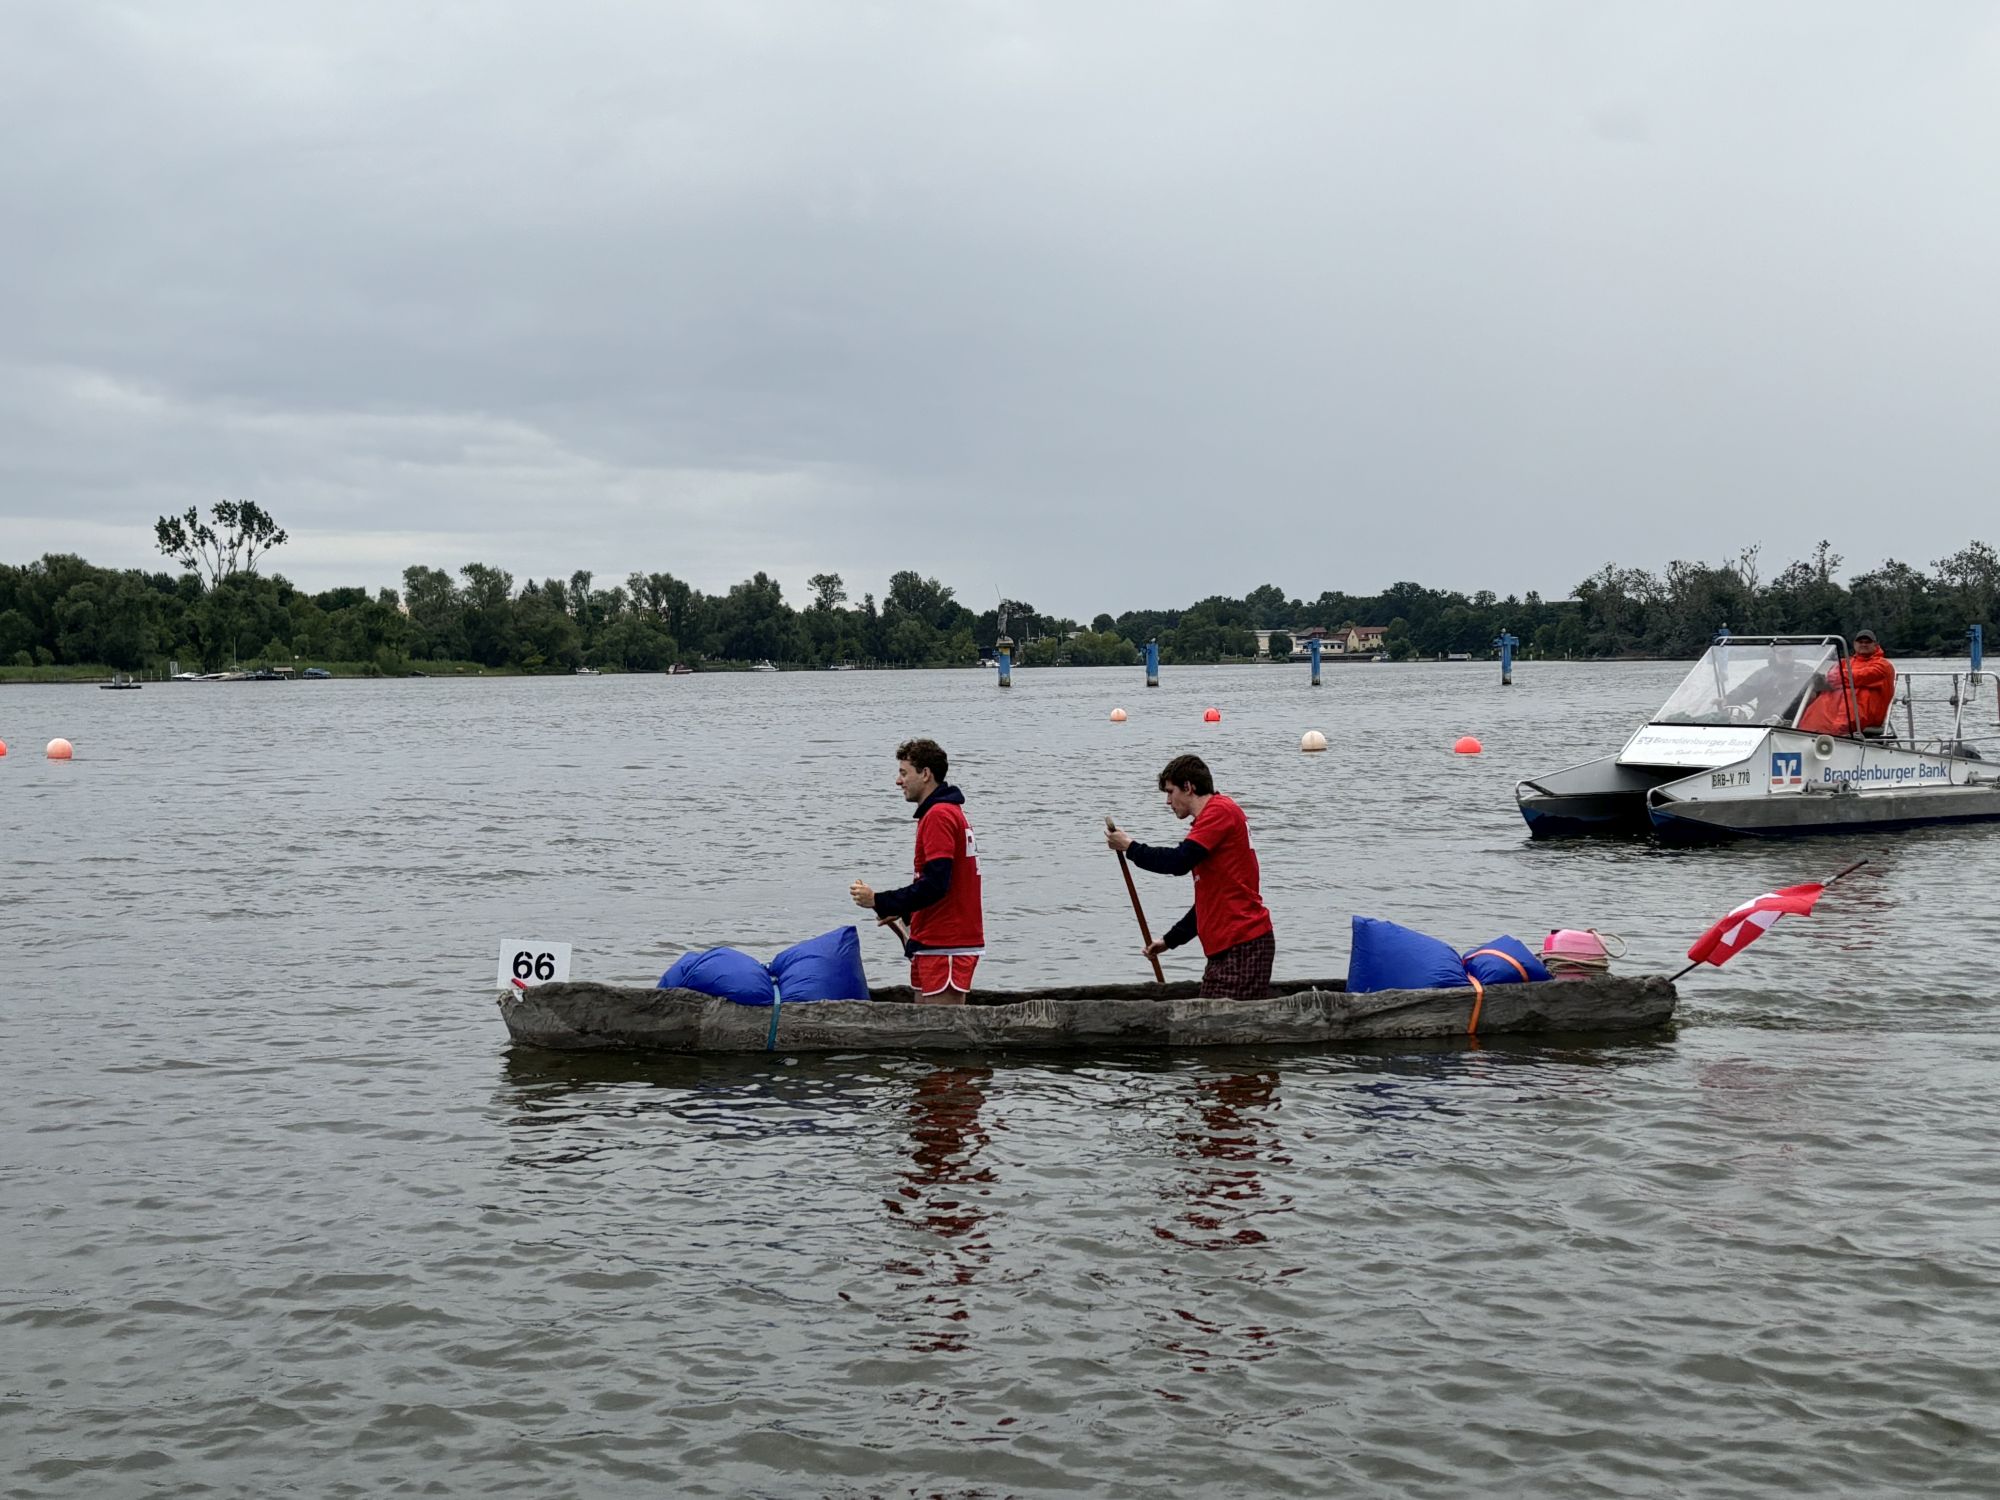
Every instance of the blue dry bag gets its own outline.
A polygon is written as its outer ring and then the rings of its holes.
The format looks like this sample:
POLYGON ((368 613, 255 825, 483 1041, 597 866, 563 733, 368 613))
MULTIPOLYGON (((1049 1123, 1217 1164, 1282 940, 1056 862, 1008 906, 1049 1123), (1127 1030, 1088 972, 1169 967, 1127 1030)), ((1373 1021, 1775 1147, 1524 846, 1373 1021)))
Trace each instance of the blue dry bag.
POLYGON ((771 977, 762 964, 749 955, 728 947, 684 953, 661 978, 658 987, 664 989, 681 988, 747 1005, 770 1005, 772 1000, 771 977))
POLYGON ((777 983, 783 1003, 840 1000, 869 1000, 857 929, 850 924, 781 951, 768 966, 769 977, 777 983))
POLYGON ((1383 990, 1469 987, 1464 965, 1457 952, 1444 942, 1387 920, 1353 916, 1347 990, 1351 993, 1366 993, 1383 990))
POLYGON ((1553 976, 1529 949, 1517 939, 1504 935, 1466 953, 1463 965, 1468 973, 1485 985, 1548 980, 1553 976), (1506 953, 1519 963, 1519 968, 1497 954, 1506 953))

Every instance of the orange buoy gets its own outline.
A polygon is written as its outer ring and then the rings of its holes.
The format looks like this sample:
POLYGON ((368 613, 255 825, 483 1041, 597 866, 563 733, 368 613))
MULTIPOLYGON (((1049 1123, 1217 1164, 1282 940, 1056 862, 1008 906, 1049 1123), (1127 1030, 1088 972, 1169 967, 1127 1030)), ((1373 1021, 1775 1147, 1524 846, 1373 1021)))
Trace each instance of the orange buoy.
POLYGON ((1454 753, 1461 755, 1474 755, 1482 753, 1483 747, 1478 739, 1467 734, 1458 739, 1454 746, 1454 753))
POLYGON ((0 757, 4 757, 8 751, 4 741, 0 739, 0 757))
POLYGON ((1204 711, 1204 721, 1208 723, 1218 723, 1221 719, 1220 710, 1214 707, 1210 707, 1204 711))
POLYGON ((1126 711, 1122 708, 1114 708, 1110 713, 1109 718, 1111 722, 1118 723, 1123 723, 1127 721, 1128 716, 1126 711))
POLYGON ((70 760, 73 755, 73 746, 69 740, 62 738, 57 738, 50 741, 46 749, 47 758, 54 760, 70 760))

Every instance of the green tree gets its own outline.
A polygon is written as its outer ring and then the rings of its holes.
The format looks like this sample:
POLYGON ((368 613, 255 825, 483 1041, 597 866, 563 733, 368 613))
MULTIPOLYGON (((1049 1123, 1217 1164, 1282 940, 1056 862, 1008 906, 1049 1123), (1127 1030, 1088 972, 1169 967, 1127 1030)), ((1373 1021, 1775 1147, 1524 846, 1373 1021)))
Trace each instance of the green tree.
POLYGON ((1932 648, 1947 649, 1957 654, 1964 629, 1973 623, 1983 624, 1991 634, 2000 615, 2000 557, 1990 545, 1976 540, 1960 551, 1936 562, 1938 619, 1932 648))
POLYGON ((920 620, 934 630, 950 630, 960 623, 961 608, 955 604, 952 589, 933 578, 925 578, 913 571, 905 570, 891 575, 889 590, 883 604, 883 617, 909 616, 920 620))
POLYGON ((460 569, 462 588, 463 647, 467 658, 493 668, 513 662, 518 643, 514 614, 513 577, 508 571, 471 562, 460 569))
POLYGON ((1292 618, 1294 607, 1287 599, 1282 590, 1273 584, 1265 584, 1251 591, 1243 602, 1244 622, 1255 628, 1269 628, 1286 623, 1292 618))
POLYGON ((289 540, 287 534, 268 513, 251 501, 221 501, 211 507, 213 526, 200 518, 197 507, 190 506, 183 516, 161 517, 155 523, 157 549, 189 571, 201 574, 212 588, 240 572, 254 573, 258 557, 289 540))
POLYGON ((1076 636, 1067 643, 1067 653, 1070 664, 1080 666, 1130 666, 1136 664, 1139 658, 1138 650, 1131 642, 1113 631, 1091 631, 1076 636))
POLYGON ((591 587, 593 575, 589 570, 578 570, 572 574, 567 593, 567 611, 576 622, 583 650, 588 650, 593 643, 596 619, 599 612, 594 605, 591 587))
POLYGON ((512 617, 513 662, 530 670, 551 669, 569 672, 582 663, 583 637, 581 624, 570 611, 575 591, 556 578, 538 585, 531 583, 523 589, 514 606, 512 617))
POLYGON ((783 601, 781 584, 760 570, 750 579, 731 587, 718 609, 716 627, 722 653, 728 660, 785 662, 799 660, 801 640, 794 614, 783 601))
POLYGON ((841 575, 837 573, 816 573, 808 578, 808 586, 814 597, 813 608, 822 612, 829 612, 845 602, 847 595, 841 575))
POLYGON ((936 646, 936 631, 922 618, 914 614, 903 614, 888 626, 885 644, 886 659, 898 665, 909 666, 921 665, 931 660, 936 646))
POLYGON ((34 648, 39 640, 27 616, 15 608, 0 609, 0 663, 23 665, 32 665, 34 648))

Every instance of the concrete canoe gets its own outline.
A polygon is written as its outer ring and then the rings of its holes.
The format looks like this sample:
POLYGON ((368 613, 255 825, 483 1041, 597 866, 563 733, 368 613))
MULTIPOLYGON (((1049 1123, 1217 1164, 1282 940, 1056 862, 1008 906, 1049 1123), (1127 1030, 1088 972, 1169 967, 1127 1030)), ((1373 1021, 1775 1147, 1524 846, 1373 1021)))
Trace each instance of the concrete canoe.
POLYGON ((566 1051, 657 1051, 681 1053, 871 1051, 953 1051, 1332 1044, 1473 1035, 1619 1032, 1657 1027, 1672 1018, 1677 993, 1665 977, 1605 977, 1486 987, 1481 1000, 1471 988, 1345 994, 1339 981, 1280 983, 1278 994, 1260 1001, 1200 1000, 1195 983, 1113 985, 977 995, 971 1004, 916 1004, 906 987, 881 990, 869 1001, 813 1002, 749 1007, 685 990, 611 986, 586 982, 550 983, 499 994, 497 1004, 516 1044, 566 1051))

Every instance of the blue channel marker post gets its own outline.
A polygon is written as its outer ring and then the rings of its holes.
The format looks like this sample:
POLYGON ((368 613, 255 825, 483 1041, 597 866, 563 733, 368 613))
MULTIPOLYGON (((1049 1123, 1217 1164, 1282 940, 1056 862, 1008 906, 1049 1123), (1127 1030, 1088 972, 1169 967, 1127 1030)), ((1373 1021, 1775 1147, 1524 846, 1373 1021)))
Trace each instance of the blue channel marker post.
POLYGON ((1321 655, 1322 643, 1320 637, 1314 637, 1309 641, 1310 664, 1310 685, 1315 688, 1321 686, 1321 655))
POLYGON ((1973 624, 1968 629, 1970 664, 1972 673, 1978 673, 1982 670, 1983 656, 1983 624, 1973 624))
POLYGON ((1510 632, 1503 631, 1495 643, 1500 652, 1502 686, 1512 686, 1513 648, 1519 644, 1518 638, 1510 632))
POLYGON ((1146 647, 1146 687, 1156 689, 1159 685, 1159 657, 1157 640, 1149 640, 1146 647))
POLYGON ((1008 637, 1002 634, 996 641, 996 652, 998 667, 998 686, 1004 689, 1011 687, 1011 654, 1014 642, 1008 637))

